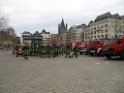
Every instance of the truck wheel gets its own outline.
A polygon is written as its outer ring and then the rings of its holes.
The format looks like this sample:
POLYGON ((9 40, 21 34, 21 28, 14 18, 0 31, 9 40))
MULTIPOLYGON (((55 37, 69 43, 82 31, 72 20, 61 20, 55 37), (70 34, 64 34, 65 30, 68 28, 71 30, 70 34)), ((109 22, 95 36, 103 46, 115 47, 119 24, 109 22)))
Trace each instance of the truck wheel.
POLYGON ((111 59, 111 56, 109 55, 105 57, 107 57, 107 59, 111 59))
POLYGON ((102 51, 103 50, 99 51, 100 52, 96 55, 99 56, 103 56, 102 51))
POLYGON ((124 59, 124 51, 123 51, 120 56, 120 59, 124 59))
POLYGON ((90 56, 93 56, 95 54, 91 53, 90 52, 90 56))

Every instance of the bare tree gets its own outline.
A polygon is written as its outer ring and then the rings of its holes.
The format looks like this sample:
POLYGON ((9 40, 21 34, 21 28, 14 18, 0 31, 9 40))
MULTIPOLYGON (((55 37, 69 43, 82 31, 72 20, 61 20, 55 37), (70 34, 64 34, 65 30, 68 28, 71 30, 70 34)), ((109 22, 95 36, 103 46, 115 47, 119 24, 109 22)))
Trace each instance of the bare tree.
POLYGON ((4 29, 3 30, 7 28, 8 26, 8 16, 7 15, 3 15, 0 11, 0 29, 4 29))
POLYGON ((3 50, 4 49, 6 44, 9 45, 9 44, 14 42, 16 37, 16 34, 14 28, 9 26, 8 21, 8 16, 7 15, 3 15, 0 10, 0 46, 3 46, 3 50))

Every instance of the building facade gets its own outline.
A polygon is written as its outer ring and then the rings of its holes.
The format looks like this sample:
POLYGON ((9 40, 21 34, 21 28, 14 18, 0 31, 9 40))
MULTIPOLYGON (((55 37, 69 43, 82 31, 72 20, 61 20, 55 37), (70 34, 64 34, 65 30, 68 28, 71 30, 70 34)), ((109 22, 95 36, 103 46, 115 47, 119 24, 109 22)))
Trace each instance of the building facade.
POLYGON ((97 16, 95 20, 94 21, 90 21, 84 32, 84 41, 89 41, 95 39, 101 39, 108 38, 112 38, 118 35, 124 35, 124 16, 120 16, 119 14, 115 14, 113 15, 109 12, 106 13, 98 16, 97 16))
POLYGON ((29 32, 26 31, 22 33, 21 32, 20 43, 23 44, 36 45, 42 45, 42 38, 41 34, 37 31, 33 34, 29 32))
POLYGON ((80 24, 82 25, 75 26, 71 26, 67 32, 66 35, 66 42, 69 42, 67 43, 72 42, 80 42, 84 41, 84 30, 86 27, 86 25, 84 24, 80 24))
POLYGON ((51 44, 51 36, 50 32, 46 32, 46 30, 44 28, 41 33, 42 39, 42 46, 52 45, 51 44))
POLYGON ((51 34, 50 33, 45 31, 46 30, 42 30, 42 32, 40 33, 37 31, 33 34, 29 32, 25 31, 22 33, 21 32, 20 43, 23 44, 35 45, 44 46, 51 45, 50 41, 51 37, 51 34))

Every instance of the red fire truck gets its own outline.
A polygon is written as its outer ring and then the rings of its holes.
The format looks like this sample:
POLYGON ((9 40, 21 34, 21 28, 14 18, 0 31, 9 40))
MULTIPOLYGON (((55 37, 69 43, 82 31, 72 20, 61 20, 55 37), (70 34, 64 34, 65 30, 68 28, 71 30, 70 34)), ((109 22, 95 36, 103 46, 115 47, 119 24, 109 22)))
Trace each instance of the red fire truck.
POLYGON ((87 47, 87 54, 92 55, 90 56, 96 55, 101 56, 102 54, 103 44, 103 40, 93 40, 95 41, 90 41, 89 45, 87 47))
POLYGON ((80 43, 82 44, 78 46, 79 50, 80 55, 81 54, 85 54, 87 48, 87 44, 83 42, 84 43, 80 43))
POLYGON ((109 59, 110 59, 115 56, 119 56, 122 60, 124 57, 124 37, 122 38, 118 38, 108 39, 104 41, 104 47, 103 52, 104 56, 105 56, 109 59))

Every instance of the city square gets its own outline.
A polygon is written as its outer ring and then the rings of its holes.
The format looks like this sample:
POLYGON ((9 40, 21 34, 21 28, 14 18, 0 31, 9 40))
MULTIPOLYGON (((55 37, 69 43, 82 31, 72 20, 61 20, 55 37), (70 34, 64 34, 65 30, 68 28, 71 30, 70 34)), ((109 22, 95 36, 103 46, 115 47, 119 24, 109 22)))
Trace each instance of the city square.
POLYGON ((25 60, 24 57, 17 57, 13 55, 11 50, 9 51, 0 51, 0 93, 124 93, 124 61, 119 59, 109 60, 104 57, 97 57, 93 56, 93 57, 86 55, 79 55, 78 58, 66 58, 63 56, 61 56, 53 58, 30 57, 30 55, 28 60, 25 60))
POLYGON ((124 0, 65 0, 0 0, 0 93, 124 93, 124 10, 124 0))

